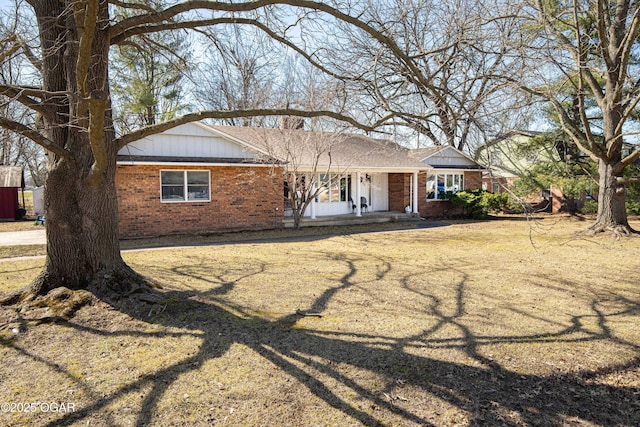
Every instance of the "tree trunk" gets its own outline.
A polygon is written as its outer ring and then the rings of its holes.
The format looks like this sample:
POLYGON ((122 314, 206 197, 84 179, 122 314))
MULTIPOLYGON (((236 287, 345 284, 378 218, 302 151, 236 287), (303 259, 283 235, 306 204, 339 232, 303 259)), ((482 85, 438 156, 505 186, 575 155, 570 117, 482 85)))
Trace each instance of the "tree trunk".
POLYGON ((614 171, 614 167, 603 159, 599 160, 599 181, 598 210, 596 222, 589 229, 592 233, 601 232, 612 232, 617 235, 627 235, 633 232, 628 223, 625 202, 625 188, 623 184, 618 183, 618 176, 614 171))
POLYGON ((47 256, 44 269, 31 286, 31 292, 37 295, 42 295, 58 287, 65 287, 71 289, 87 289, 98 296, 112 298, 138 290, 144 279, 127 266, 121 257, 118 236, 117 209, 117 201, 114 176, 115 172, 115 162, 110 166, 108 171, 97 179, 76 163, 59 160, 50 168, 44 197, 46 221, 47 247, 47 256))
POLYGON ((294 220, 293 224, 293 228, 296 229, 300 228, 302 217, 301 213, 296 209, 294 209, 292 210, 293 216, 293 220, 294 220))
POLYGON ((121 257, 118 236, 118 212, 115 179, 117 149, 111 116, 108 71, 109 37, 108 1, 74 3, 70 1, 50 0, 31 0, 38 21, 43 59, 43 89, 52 95, 47 100, 52 107, 43 114, 45 134, 59 149, 58 154, 50 153, 49 168, 44 197, 47 241, 47 256, 44 269, 21 298, 29 300, 60 287, 76 290, 89 290, 95 295, 112 299, 145 289, 145 279, 127 266, 121 257))

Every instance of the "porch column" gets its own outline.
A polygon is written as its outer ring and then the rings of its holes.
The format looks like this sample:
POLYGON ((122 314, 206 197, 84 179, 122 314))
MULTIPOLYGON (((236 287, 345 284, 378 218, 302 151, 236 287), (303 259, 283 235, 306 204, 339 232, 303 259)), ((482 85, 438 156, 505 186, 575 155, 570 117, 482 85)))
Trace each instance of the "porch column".
POLYGON ((414 213, 418 213, 418 172, 414 172, 412 177, 413 181, 413 196, 412 205, 413 209, 412 212, 414 213))
POLYGON ((361 174, 358 170, 358 172, 356 172, 356 196, 354 202, 356 206, 356 217, 360 217, 362 216, 361 205, 361 201, 360 203, 361 197, 361 181, 360 183, 361 178, 361 174))
MULTIPOLYGON (((316 199, 317 198, 313 197, 309 205, 310 215, 310 219, 316 219, 316 199)), ((312 194, 315 194, 317 190, 317 182, 314 181, 312 189, 312 194)))

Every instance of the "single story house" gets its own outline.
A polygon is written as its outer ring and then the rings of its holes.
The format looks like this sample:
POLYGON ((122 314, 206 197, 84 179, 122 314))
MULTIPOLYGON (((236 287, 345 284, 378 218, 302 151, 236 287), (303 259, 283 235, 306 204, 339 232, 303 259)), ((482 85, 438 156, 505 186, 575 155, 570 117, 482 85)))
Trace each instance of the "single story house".
POLYGON ((20 208, 19 197, 19 190, 24 189, 24 179, 23 168, 19 166, 0 166, 0 220, 15 220, 24 216, 24 209, 20 208))
POLYGON ((322 190, 305 211, 307 217, 347 214, 359 216, 374 211, 408 211, 425 216, 439 216, 448 203, 440 197, 427 200, 427 185, 431 176, 446 188, 455 189, 480 188, 481 171, 475 162, 453 148, 439 147, 431 152, 407 149, 393 142, 352 134, 313 132, 297 129, 271 129, 207 125, 197 122, 182 125, 167 131, 131 143, 119 151, 116 178, 119 207, 120 232, 122 237, 138 237, 170 234, 281 228, 287 212, 283 192, 287 190, 284 178, 287 173, 316 173, 322 190), (362 197, 366 199, 366 209, 358 202, 362 197))

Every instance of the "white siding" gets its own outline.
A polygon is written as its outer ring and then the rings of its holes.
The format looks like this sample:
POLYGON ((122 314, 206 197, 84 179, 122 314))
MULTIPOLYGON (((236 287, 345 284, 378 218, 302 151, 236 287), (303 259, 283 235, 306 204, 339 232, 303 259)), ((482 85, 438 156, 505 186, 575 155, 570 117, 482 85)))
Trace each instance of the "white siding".
POLYGON ((431 156, 424 160, 424 162, 430 165, 435 166, 474 166, 477 164, 475 162, 461 154, 457 151, 448 147, 431 156))
POLYGON ((384 173, 372 174, 371 193, 371 202, 370 211, 389 211, 388 196, 388 174, 384 173))
MULTIPOLYGON (((316 203, 316 216, 327 216, 334 215, 347 214, 352 212, 351 203, 347 202, 333 202, 331 203, 316 203)), ((305 217, 310 217, 311 213, 310 206, 305 212, 305 217)))
POLYGON ((203 158, 257 158, 256 154, 239 144, 222 138, 195 124, 185 124, 163 133, 154 135, 131 143, 119 151, 121 155, 144 156, 157 156, 178 158, 182 157, 203 158))

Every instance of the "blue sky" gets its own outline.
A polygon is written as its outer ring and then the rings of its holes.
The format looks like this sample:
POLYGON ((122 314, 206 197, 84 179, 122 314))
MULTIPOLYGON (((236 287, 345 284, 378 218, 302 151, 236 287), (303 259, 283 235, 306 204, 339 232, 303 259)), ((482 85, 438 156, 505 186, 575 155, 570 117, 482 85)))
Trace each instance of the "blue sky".
POLYGON ((13 6, 14 2, 11 0, 0 0, 0 9, 4 11, 5 10, 13 6))

